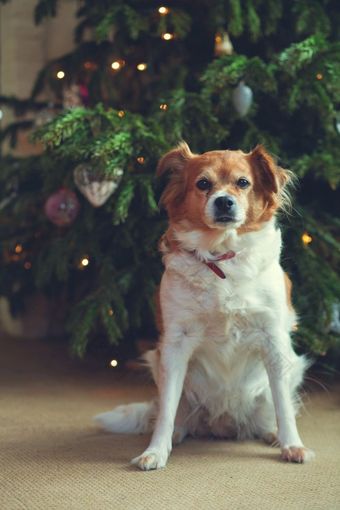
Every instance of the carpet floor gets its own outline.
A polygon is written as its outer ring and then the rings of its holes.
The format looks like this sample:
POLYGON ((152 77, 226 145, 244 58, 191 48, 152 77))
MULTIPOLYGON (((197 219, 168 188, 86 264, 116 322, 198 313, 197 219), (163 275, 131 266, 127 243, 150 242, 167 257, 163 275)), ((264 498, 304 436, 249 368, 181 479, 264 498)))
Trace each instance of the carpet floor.
POLYGON ((129 465, 129 460, 143 451, 148 442, 148 436, 111 435, 98 430, 91 420, 92 416, 122 402, 141 401, 153 395, 155 390, 146 377, 134 373, 71 360, 67 357, 63 348, 58 345, 14 339, 2 338, 0 342, 1 351, 0 368, 0 509, 5 510, 187 510, 266 509, 327 510, 340 509, 340 385, 336 384, 322 388, 314 386, 306 392, 304 397, 305 407, 298 423, 305 444, 315 450, 317 459, 306 465, 285 464, 279 460, 279 451, 258 441, 243 442, 189 439, 174 449, 167 468, 159 471, 142 472, 129 465))

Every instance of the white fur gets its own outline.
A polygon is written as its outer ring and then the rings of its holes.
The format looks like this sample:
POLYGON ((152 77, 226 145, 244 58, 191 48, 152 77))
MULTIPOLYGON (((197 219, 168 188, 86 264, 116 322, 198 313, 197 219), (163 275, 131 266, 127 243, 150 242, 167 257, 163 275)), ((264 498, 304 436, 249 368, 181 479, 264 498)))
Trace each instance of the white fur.
MULTIPOLYGON (((132 461, 143 470, 165 467, 173 442, 180 442, 187 434, 196 435, 212 434, 216 436, 246 438, 276 436, 276 413, 278 428, 278 439, 285 459, 300 462, 312 457, 312 453, 304 448, 296 427, 295 416, 298 407, 297 390, 302 381, 306 363, 305 357, 297 356, 292 347, 290 333, 297 317, 287 304, 283 272, 280 266, 281 234, 272 219, 259 231, 238 235, 235 229, 225 230, 213 244, 202 231, 186 232, 175 232, 183 251, 166 253, 163 258, 166 269, 162 278, 160 294, 164 332, 158 350, 148 354, 147 358, 159 391, 158 410, 152 408, 157 417, 150 445, 144 453, 132 461), (226 275, 226 279, 221 279, 202 262, 209 255, 224 253, 232 249, 236 254, 234 258, 216 263, 226 275)), ((104 427, 115 432, 139 432, 143 431, 137 408, 130 405, 105 414, 100 420, 104 427)), ((150 410, 144 409, 140 415, 145 417, 145 424, 150 422, 150 410)))
POLYGON ((141 403, 137 403, 126 405, 121 405, 117 407, 112 411, 102 413, 95 416, 94 419, 101 427, 110 432, 131 434, 144 433, 150 432, 152 429, 152 420, 155 415, 155 402, 143 402, 141 403))

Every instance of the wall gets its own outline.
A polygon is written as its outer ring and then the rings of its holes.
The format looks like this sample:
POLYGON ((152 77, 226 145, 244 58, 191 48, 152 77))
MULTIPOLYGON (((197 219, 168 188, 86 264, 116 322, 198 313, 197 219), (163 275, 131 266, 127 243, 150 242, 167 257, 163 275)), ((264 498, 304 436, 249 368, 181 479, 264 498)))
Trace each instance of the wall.
MULTIPOLYGON (((76 23, 75 13, 80 3, 76 0, 60 0, 58 6, 58 14, 56 18, 46 19, 39 25, 35 25, 33 17, 36 0, 11 0, 10 2, 0 6, 0 95, 14 95, 20 98, 27 98, 29 95, 38 73, 47 62, 68 52, 73 48, 73 30, 76 23)), ((13 152, 17 155, 25 155, 40 152, 40 147, 31 145, 28 140, 28 133, 21 133, 18 146, 13 152)), ((1 122, 1 129, 14 119, 12 112, 2 107, 3 115, 1 122)), ((32 118, 33 113, 29 113, 25 118, 32 118)), ((6 151, 10 150, 7 145, 6 151)))

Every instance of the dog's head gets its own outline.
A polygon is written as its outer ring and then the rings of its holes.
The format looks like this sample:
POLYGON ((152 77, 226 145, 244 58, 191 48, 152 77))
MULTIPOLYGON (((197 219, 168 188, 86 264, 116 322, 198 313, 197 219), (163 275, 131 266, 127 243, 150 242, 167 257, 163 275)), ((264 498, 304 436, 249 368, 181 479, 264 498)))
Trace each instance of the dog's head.
POLYGON ((166 208, 171 222, 177 223, 185 220, 192 228, 207 229, 224 229, 235 228, 244 231, 256 230, 264 222, 269 220, 286 201, 285 186, 290 179, 290 172, 279 167, 261 145, 257 146, 251 153, 246 154, 239 150, 212 151, 199 155, 193 154, 186 143, 182 142, 178 147, 168 153, 160 160, 157 170, 158 176, 169 172, 170 178, 161 198, 161 203, 166 208))

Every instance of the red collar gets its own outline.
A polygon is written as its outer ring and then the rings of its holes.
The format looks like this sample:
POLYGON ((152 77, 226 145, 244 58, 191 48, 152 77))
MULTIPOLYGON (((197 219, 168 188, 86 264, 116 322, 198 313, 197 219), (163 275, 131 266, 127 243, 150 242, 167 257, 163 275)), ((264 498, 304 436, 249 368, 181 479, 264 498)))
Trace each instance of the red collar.
MULTIPOLYGON (((209 267, 214 273, 222 279, 225 279, 226 277, 225 273, 214 263, 217 262, 227 260, 233 258, 237 254, 233 251, 231 250, 229 251, 212 259, 208 259, 202 262, 209 267)), ((197 257, 196 253, 192 252, 196 257, 197 257)))

